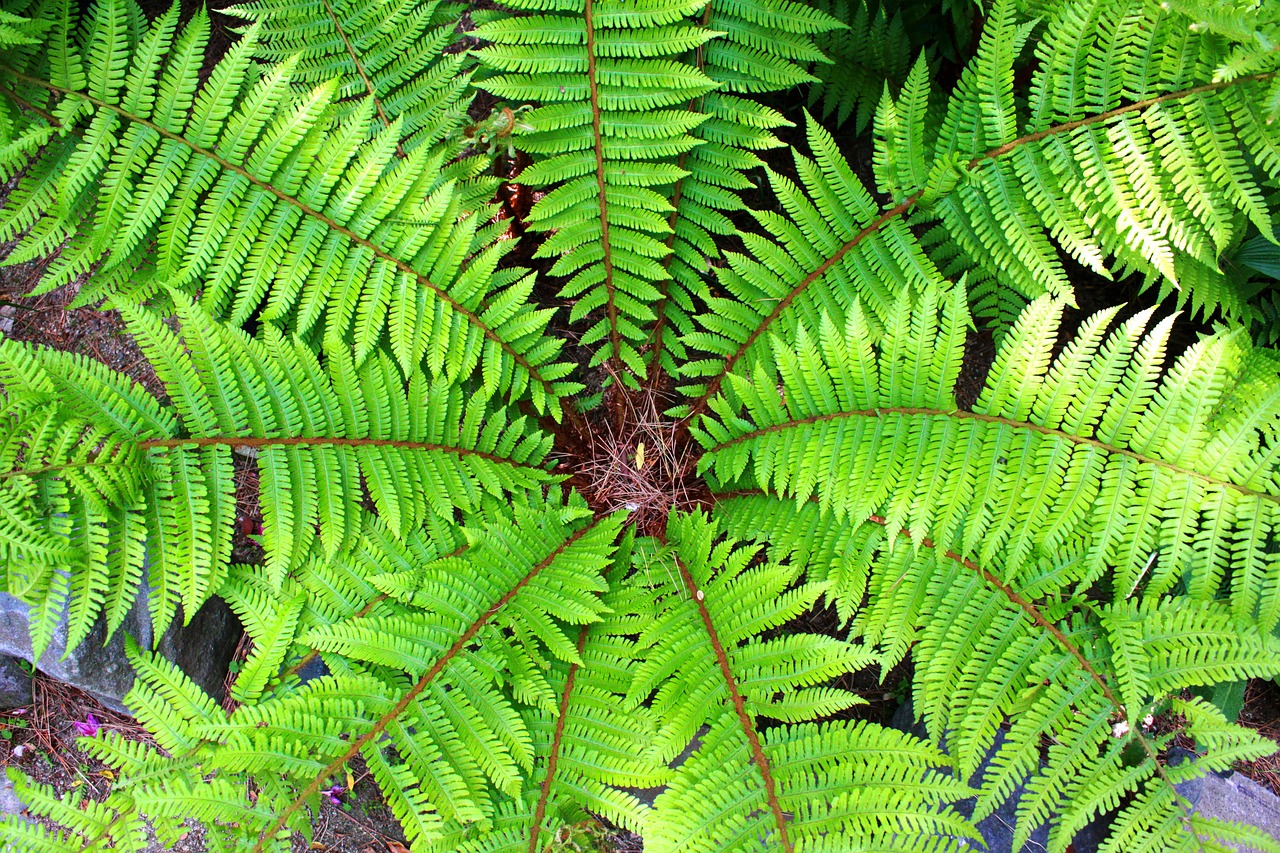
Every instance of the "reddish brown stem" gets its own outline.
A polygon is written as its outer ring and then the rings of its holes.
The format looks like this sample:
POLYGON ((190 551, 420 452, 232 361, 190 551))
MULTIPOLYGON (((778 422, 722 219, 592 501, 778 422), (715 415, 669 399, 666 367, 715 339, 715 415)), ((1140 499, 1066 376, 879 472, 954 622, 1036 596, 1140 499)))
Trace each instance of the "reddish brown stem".
POLYGON ((1061 430, 999 416, 981 414, 957 409, 951 410, 905 407, 882 407, 877 409, 854 410, 784 422, 749 432, 707 449, 707 454, 768 434, 775 433, 793 427, 857 417, 878 417, 891 414, 911 416, 944 417, 1003 425, 1060 439, 1079 446, 1089 446, 1109 454, 1128 457, 1140 463, 1155 466, 1176 474, 1196 479, 1216 487, 1232 490, 1240 494, 1280 504, 1280 496, 1252 489, 1148 456, 1092 438, 1077 436, 1061 430))
POLYGON ((609 339, 613 352, 610 360, 621 367, 621 343, 618 326, 613 275, 613 262, 610 239, 603 145, 597 74, 597 62, 595 50, 594 0, 585 0, 584 20, 586 31, 586 45, 588 69, 588 79, 594 141, 594 150, 601 222, 601 239, 605 274, 604 281, 607 297, 606 309, 609 326, 609 339))
POLYGON ((248 437, 219 436, 145 440, 136 444, 140 449, 219 446, 248 447, 255 448, 281 446, 336 446, 359 447, 384 447, 452 453, 461 456, 472 456, 515 467, 529 467, 497 455, 473 449, 430 443, 402 440, 322 436, 318 437, 248 437))
MULTIPOLYGON (((725 359, 720 370, 708 383, 701 395, 696 399, 685 420, 690 420, 704 411, 710 400, 721 388, 724 378, 760 336, 803 291, 868 236, 882 229, 887 222, 908 213, 920 200, 923 190, 919 190, 904 201, 887 210, 840 248, 812 273, 808 275, 787 295, 734 352, 725 359)), ((1162 103, 1222 89, 1234 85, 1268 79, 1278 72, 1267 72, 1198 86, 1132 103, 1109 111, 1047 128, 1011 141, 974 157, 967 165, 968 170, 976 169, 987 161, 998 158, 1024 145, 1094 124, 1105 122, 1127 113, 1144 110, 1162 103)))
MULTIPOLYGON (((546 773, 541 785, 540 793, 531 828, 528 853, 536 853, 539 834, 549 800, 551 786, 556 772, 565 729, 569 703, 575 686, 579 665, 576 661, 570 665, 566 681, 559 704, 559 712, 554 731, 546 773)), ((577 656, 581 659, 589 634, 590 625, 584 625, 580 632, 577 644, 577 656)))
POLYGON ((902 202, 884 212, 828 258, 779 301, 771 312, 751 333, 738 349, 725 360, 720 371, 714 376, 683 420, 689 422, 704 410, 712 397, 718 392, 725 378, 755 342, 796 298, 814 281, 821 277, 848 253, 868 237, 876 233, 893 220, 904 214, 917 204, 922 194, 917 192, 902 202))
POLYGON ((745 699, 739 689, 731 668, 727 653, 720 639, 705 603, 704 596, 683 562, 676 556, 676 562, 687 590, 698 611, 713 648, 725 684, 751 750, 754 762, 762 774, 766 798, 779 832, 779 838, 785 853, 793 853, 794 849, 789 837, 786 819, 776 792, 776 783, 753 721, 746 708, 745 699))
POLYGON ((290 817, 311 797, 317 793, 326 780, 343 767, 369 743, 381 735, 389 724, 400 716, 453 659, 467 647, 482 628, 529 583, 567 549, 599 523, 602 517, 597 517, 588 524, 574 533, 528 572, 525 576, 469 626, 459 638, 427 671, 401 699, 364 734, 354 740, 345 752, 328 765, 302 790, 269 828, 261 834, 251 853, 262 853, 267 840, 274 837, 285 825, 290 817))
MULTIPOLYGON (((390 126, 391 122, 377 93, 375 86, 353 44, 344 29, 338 16, 332 6, 330 0, 322 0, 322 4, 333 23, 335 29, 344 46, 374 105, 377 115, 384 126, 390 126)), ((402 145, 397 141, 396 150, 396 156, 401 159, 406 155, 402 145)))
POLYGON ((969 169, 974 169, 985 161, 998 158, 1028 143, 1033 143, 1058 134, 1069 132, 1084 126, 1104 122, 1127 113, 1144 110, 1159 104, 1203 93, 1220 90, 1238 84, 1263 80, 1275 76, 1276 72, 1265 72, 1216 82, 1145 99, 1092 116, 1050 127, 1018 138, 988 151, 974 158, 967 164, 969 169))

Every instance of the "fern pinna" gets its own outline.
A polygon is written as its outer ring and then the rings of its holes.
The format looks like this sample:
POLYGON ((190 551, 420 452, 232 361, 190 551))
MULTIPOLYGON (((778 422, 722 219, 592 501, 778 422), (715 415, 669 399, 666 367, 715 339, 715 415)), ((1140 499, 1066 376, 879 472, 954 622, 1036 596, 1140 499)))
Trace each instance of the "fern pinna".
POLYGON ((113 634, 145 588, 156 636, 217 596, 237 615, 252 645, 221 705, 154 650, 128 645, 137 680, 126 700, 155 743, 105 735, 80 744, 118 776, 103 800, 12 777, 36 822, 0 822, 0 842, 22 850, 143 850, 149 827, 167 844, 199 820, 211 849, 282 852, 312 837, 313 817, 353 761, 367 769, 413 851, 560 851, 584 822, 608 821, 660 851, 958 850, 983 842, 976 824, 1016 799, 1015 846, 1039 833, 1063 853, 1090 822, 1105 825, 1105 851, 1280 849, 1262 830, 1198 814, 1178 785, 1276 750, 1205 697, 1224 684, 1280 675, 1280 356, 1265 347, 1280 145, 1278 12, 1267 3, 1000 0, 984 5, 776 0, 529 0, 482 8, 413 0, 241 4, 229 50, 210 51, 216 18, 113 0, 0 2, 0 171, 13 181, 0 220, 11 264, 54 256, 37 288, 76 287, 76 304, 116 309, 165 389, 160 398, 97 360, 15 340, 0 342, 0 542, 6 591, 29 602, 37 654, 65 627, 72 648, 101 620, 113 634), (908 662, 921 738, 863 720, 848 675, 908 662), (241 467, 257 471, 262 560, 236 563, 231 546, 241 467), (507 204, 493 160, 518 150, 532 209, 507 204), (1112 279, 1146 304, 1076 309, 1112 279), (995 343, 989 366, 970 354, 983 334, 995 343))

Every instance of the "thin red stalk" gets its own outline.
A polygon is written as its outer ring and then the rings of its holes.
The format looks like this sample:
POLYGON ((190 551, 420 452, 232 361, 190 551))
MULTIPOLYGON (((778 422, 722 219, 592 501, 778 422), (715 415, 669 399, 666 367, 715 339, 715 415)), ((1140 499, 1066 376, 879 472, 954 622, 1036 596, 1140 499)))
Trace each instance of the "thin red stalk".
POLYGON ((322 436, 318 437, 250 437, 219 436, 215 437, 195 437, 139 441, 137 445, 139 449, 218 446, 222 445, 239 447, 314 446, 387 447, 452 453, 461 456, 472 456, 516 467, 529 467, 497 455, 473 449, 430 443, 402 440, 322 436))
POLYGON ((268 839, 274 837, 306 800, 317 793, 326 780, 343 767, 366 745, 381 735, 389 724, 400 716, 409 706, 444 669, 452 659, 464 650, 483 627, 532 580, 570 546, 592 529, 601 520, 597 517, 566 540, 535 566, 514 586, 482 614, 391 709, 379 719, 369 731, 354 740, 344 753, 324 768, 296 797, 271 826, 259 836, 251 853, 262 853, 268 839))
MULTIPOLYGON (((710 400, 719 390, 725 377, 760 336, 804 290, 869 235, 878 231, 891 220, 903 216, 917 205, 922 195, 922 189, 886 211, 847 242, 812 273, 808 275, 776 305, 774 309, 735 351, 725 359, 720 371, 710 380, 701 395, 696 399, 685 420, 689 421, 705 410, 710 400)), ((1102 113, 1047 128, 1011 141, 975 157, 966 166, 971 171, 989 160, 998 158, 1024 145, 1087 126, 1107 121, 1127 113, 1144 110, 1159 104, 1240 84, 1274 77, 1277 72, 1267 72, 1198 86, 1139 101, 1102 113)))
MULTIPOLYGON (((531 828, 528 853, 536 853, 538 839, 549 799, 551 786, 557 769, 565 729, 569 703, 575 686, 579 663, 571 663, 559 705, 559 713, 556 723, 548 761, 547 771, 541 785, 540 793, 531 828)), ((582 656, 589 634, 590 624, 581 627, 577 645, 578 658, 582 656)))
POLYGON ((601 237, 605 275, 604 282, 607 295, 606 309, 609 326, 609 339, 613 352, 610 360, 621 365, 621 343, 619 334, 613 277, 613 262, 610 238, 601 119, 597 73, 597 61, 595 51, 594 0, 585 0, 585 19, 589 90, 592 122, 601 225, 601 237))
POLYGON ((718 635, 700 590, 684 563, 677 557, 676 562, 689 595, 697 607, 702 621, 711 643, 725 683, 752 753, 753 759, 763 777, 766 799, 776 823, 784 853, 793 853, 794 848, 788 834, 787 825, 776 791, 776 783, 753 722, 747 711, 744 698, 739 689, 731 668, 727 653, 718 635))
POLYGON ((1162 103, 1208 92, 1220 90, 1237 84, 1268 79, 1275 76, 1276 72, 1265 72, 1227 80, 1220 81, 1145 99, 1092 116, 1050 127, 1018 138, 988 151, 972 159, 968 164, 969 169, 976 168, 986 160, 995 159, 1023 145, 1092 124, 1103 122, 1129 112, 1140 111, 1162 103))
MULTIPOLYGON (((429 278, 376 244, 307 204, 249 173, 246 169, 191 141, 148 120, 130 113, 120 107, 85 93, 61 87, 0 65, 0 72, 58 94, 77 98, 151 130, 163 138, 176 142, 243 178, 256 187, 318 221, 355 244, 367 249, 377 257, 414 279, 433 293, 480 330, 484 336, 495 343, 549 393, 553 390, 551 382, 542 377, 528 360, 492 329, 473 311, 454 299, 445 289, 434 284, 429 278)), ((13 96, 10 92, 0 87, 0 95, 13 96)))
MULTIPOLYGON (((353 44, 344 29, 338 16, 332 6, 330 0, 322 0, 322 4, 333 23, 334 27, 342 42, 375 107, 376 112, 384 126, 390 126, 391 122, 377 93, 373 82, 368 73, 353 44)), ((396 151, 396 156, 402 158, 406 155, 401 144, 397 142, 396 151)))
POLYGON ((1094 439, 1073 435, 1061 430, 999 416, 981 414, 968 411, 905 407, 883 407, 874 409, 854 410, 789 421, 749 432, 707 449, 707 454, 768 434, 779 432, 792 427, 856 417, 878 417, 889 414, 934 417, 944 417, 1003 425, 1060 439, 1081 446, 1089 446, 1110 454, 1125 456, 1143 464, 1147 464, 1245 495, 1280 504, 1280 496, 1252 489, 1148 456, 1094 439))

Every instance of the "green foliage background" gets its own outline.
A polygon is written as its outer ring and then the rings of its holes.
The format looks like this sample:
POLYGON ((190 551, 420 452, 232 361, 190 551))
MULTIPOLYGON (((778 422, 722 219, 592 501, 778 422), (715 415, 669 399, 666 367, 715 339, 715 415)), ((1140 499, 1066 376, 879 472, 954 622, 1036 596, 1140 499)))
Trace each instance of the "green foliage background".
POLYGON ((1259 830, 1197 815, 1176 785, 1277 749, 1203 698, 1207 688, 1280 673, 1280 370, 1274 217, 1280 183, 1280 5, 1262 2, 798 0, 526 0, 471 6, 434 0, 257 0, 216 15, 174 7, 150 18, 130 0, 0 2, 0 174, 13 182, 0 217, 9 263, 55 256, 37 291, 77 283, 77 303, 117 309, 166 389, 163 400, 94 360, 12 341, 0 342, 0 551, 5 589, 31 603, 37 654, 65 619, 72 647, 101 619, 113 634, 145 588, 156 636, 215 596, 230 604, 254 642, 224 709, 169 662, 131 643, 138 680, 128 699, 156 746, 106 736, 82 742, 120 775, 102 802, 15 779, 25 803, 57 825, 0 823, 0 841, 23 851, 142 850, 148 817, 163 842, 200 820, 212 850, 286 851, 350 760, 362 758, 415 851, 541 851, 592 814, 639 833, 653 851, 955 851, 980 842, 974 824, 1017 795, 1017 845, 1045 824, 1055 853, 1098 816, 1110 827, 1103 851, 1280 849, 1259 830), (926 740, 854 719, 847 674, 907 661, 926 740), (263 515, 261 564, 232 562, 236 454, 254 460, 263 515), (956 401, 968 346, 989 336, 996 353, 975 397, 956 401), (519 150, 531 210, 500 210, 498 170, 519 150), (816 632, 801 617, 834 607, 840 629, 816 632), (1109 283, 1117 296, 1092 314, 1076 305, 1109 283), (225 53, 209 46, 231 19, 238 37, 225 53), (1175 737, 1196 747, 1191 760, 1169 762, 1175 737), (298 673, 319 658, 327 674, 304 682, 298 673))

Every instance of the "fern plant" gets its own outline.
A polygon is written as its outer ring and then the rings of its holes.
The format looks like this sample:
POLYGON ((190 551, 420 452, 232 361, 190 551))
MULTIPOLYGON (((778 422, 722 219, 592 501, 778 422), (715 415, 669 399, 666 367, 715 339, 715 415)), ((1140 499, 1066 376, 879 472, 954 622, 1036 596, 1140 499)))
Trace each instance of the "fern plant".
POLYGON ((1267 348, 1270 293, 1254 274, 1271 254, 1280 144, 1275 10, 1265 3, 996 2, 980 9, 770 0, 527 0, 485 9, 433 2, 244 3, 234 46, 210 58, 208 14, 147 16, 129 0, 5 0, 0 11, 0 171, 14 182, 0 217, 13 262, 56 255, 37 289, 75 284, 78 303, 117 309, 166 390, 161 399, 101 363, 25 342, 0 342, 0 541, 6 590, 31 602, 33 645, 43 651, 65 616, 71 648, 101 619, 113 634, 145 584, 156 636, 216 595, 234 610, 253 644, 222 706, 154 651, 128 645, 137 680, 126 701, 154 737, 151 745, 108 735, 80 743, 118 775, 101 801, 13 777, 38 823, 0 822, 0 841, 25 851, 143 850, 149 825, 169 844, 199 820, 212 850, 290 850, 352 762, 363 762, 414 851, 548 851, 583 821, 608 820, 660 851, 959 850, 982 842, 974 823, 1017 798, 1015 844, 1048 825, 1048 848, 1064 853, 1087 823, 1106 823, 1105 851, 1280 849, 1262 830, 1197 814, 1178 784, 1276 750, 1203 697, 1208 687, 1280 674, 1280 355, 1267 348), (848 674, 908 661, 923 739, 860 720, 848 674), (470 107, 488 129, 532 160, 517 180, 541 197, 514 230, 470 107), (263 519, 261 563, 232 562, 236 465, 256 468, 263 519), (1088 275, 1144 292, 1147 306, 1067 314, 1088 275), (979 327, 998 341, 985 377, 965 347, 979 327), (922 40, 904 21, 975 23, 922 40), (956 399, 962 373, 981 388, 970 404, 956 399), (799 111, 801 86, 831 125, 799 111), (811 614, 826 607, 839 627, 817 630, 811 614))

